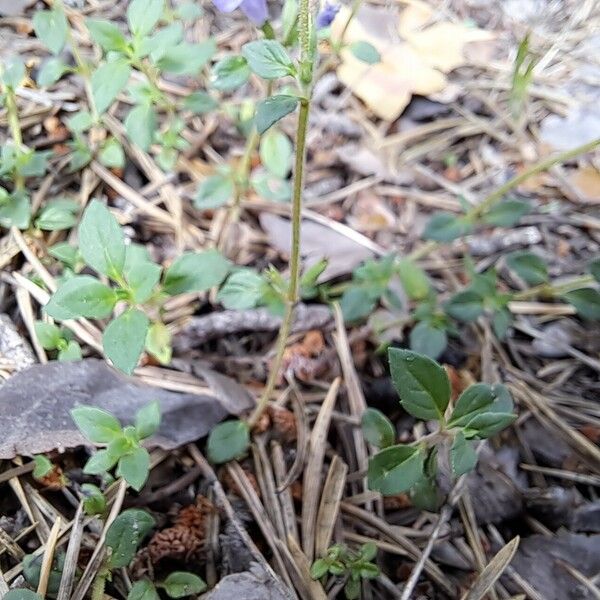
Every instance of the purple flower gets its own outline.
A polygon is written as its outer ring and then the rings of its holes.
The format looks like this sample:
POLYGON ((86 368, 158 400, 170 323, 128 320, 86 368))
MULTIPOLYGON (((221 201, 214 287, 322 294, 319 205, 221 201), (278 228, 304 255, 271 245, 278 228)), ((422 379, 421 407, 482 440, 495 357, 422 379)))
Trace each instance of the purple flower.
POLYGON ((245 15, 257 26, 262 26, 268 18, 267 0, 213 0, 214 4, 219 11, 226 13, 232 12, 237 9, 240 8, 245 15))
POLYGON ((326 2, 324 6, 317 16, 316 21, 316 25, 317 29, 325 28, 330 26, 335 18, 340 9, 340 5, 326 2))

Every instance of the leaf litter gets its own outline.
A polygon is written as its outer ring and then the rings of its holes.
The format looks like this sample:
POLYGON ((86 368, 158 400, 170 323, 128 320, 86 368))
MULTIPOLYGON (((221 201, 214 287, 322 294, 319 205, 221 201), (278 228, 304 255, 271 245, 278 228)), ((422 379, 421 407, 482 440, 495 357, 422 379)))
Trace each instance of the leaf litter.
MULTIPOLYGON (((325 347, 314 348, 299 336, 289 345, 289 360, 330 358, 316 377, 284 379, 269 418, 257 428, 251 457, 216 474, 194 445, 216 421, 249 409, 263 383, 279 321, 260 308, 231 318, 211 297, 191 297, 167 307, 168 322, 177 340, 175 369, 147 363, 136 371, 136 384, 117 375, 99 360, 31 365, 28 337, 41 364, 47 358, 31 338, 31 316, 44 297, 34 282, 48 273, 36 258, 44 251, 37 240, 24 247, 5 231, 0 251, 2 303, 9 343, 1 349, 1 432, 0 509, 0 595, 21 582, 18 556, 32 549, 49 557, 68 542, 68 550, 89 557, 98 542, 98 531, 75 512, 73 491, 79 492, 81 459, 72 449, 84 442, 67 418, 68 409, 80 401, 106 407, 126 422, 138 406, 159 397, 165 410, 149 486, 138 498, 166 526, 171 516, 209 496, 217 509, 208 512, 199 561, 213 587, 206 598, 311 597, 305 559, 325 530, 347 544, 374 540, 386 567, 379 578, 365 584, 367 594, 383 597, 417 594, 429 598, 480 597, 582 598, 598 596, 594 488, 598 486, 597 360, 596 325, 578 322, 572 313, 553 315, 547 303, 515 306, 515 327, 503 343, 481 322, 460 331, 441 358, 469 381, 483 373, 502 374, 520 405, 520 418, 512 430, 480 450, 481 461, 465 487, 447 487, 451 498, 463 497, 457 509, 450 499, 439 515, 417 509, 407 495, 384 499, 364 488, 361 470, 368 450, 355 442, 360 404, 376 405, 392 417, 402 440, 413 441, 426 434, 399 407, 396 395, 390 395, 385 365, 376 355, 375 327, 348 325, 348 335, 331 331, 331 309, 313 300, 295 333, 320 329, 325 347), (60 499, 32 477, 31 454, 55 450, 50 456, 71 480, 60 499), (230 574, 219 556, 220 541, 232 539, 231 529, 251 560, 236 566, 242 572, 230 574), (276 431, 277 409, 294 422, 294 435, 284 438, 276 431), (551 520, 547 515, 560 508, 557 498, 569 498, 569 518, 551 520), (330 477, 341 477, 340 464, 348 465, 344 486, 334 489, 330 477), (304 548, 298 544, 297 518, 307 523, 304 548), (325 398, 340 372, 339 396, 325 398), (312 481, 301 483, 306 468, 312 481), (188 369, 199 357, 206 363, 188 369)), ((360 263, 380 252, 420 250, 416 233, 434 207, 455 211, 528 164, 527 144, 542 156, 549 148, 570 148, 592 138, 597 130, 586 63, 591 53, 575 40, 590 37, 598 17, 582 6, 568 14, 539 1, 515 17, 535 29, 535 46, 546 60, 533 82, 525 135, 516 131, 504 108, 512 57, 497 50, 497 38, 518 36, 508 7, 500 17, 488 3, 453 1, 443 7, 413 0, 396 7, 364 6, 348 31, 349 41, 371 41, 383 59, 369 67, 345 51, 334 82, 320 101, 324 108, 350 119, 336 130, 322 118, 310 147, 311 186, 334 180, 334 191, 309 200, 313 214, 303 225, 307 258, 331 258, 324 280, 343 284, 360 263), (415 94, 443 104, 446 112, 415 116, 415 94), (572 75, 567 91, 560 73, 572 75)), ((83 174, 48 181, 54 194, 66 189, 85 204, 92 193, 109 196, 131 239, 144 244, 161 263, 169 263, 182 243, 197 250, 239 228, 221 228, 225 209, 199 213, 187 208, 183 226, 176 202, 190 199, 189 179, 214 171, 213 162, 241 155, 240 137, 208 120, 185 129, 199 153, 183 160, 168 182, 150 155, 129 147, 125 173, 92 164, 83 174)), ((552 276, 572 276, 598 249, 600 224, 591 209, 598 196, 597 157, 577 160, 526 183, 517 190, 537 207, 512 230, 490 229, 470 235, 467 242, 481 272, 508 249, 545 248, 560 258, 551 262, 552 276)), ((262 206, 251 201, 240 225, 249 235, 236 243, 236 260, 262 268, 270 262, 286 265, 290 227, 281 205, 262 206)), ((69 78, 51 92, 26 87, 20 100, 29 140, 42 146, 50 109, 62 126, 82 94, 69 78)), ((460 242, 434 252, 421 263, 444 299, 466 279, 460 242)), ((13 7, 19 21, 2 21, 3 46, 28 47, 26 2, 13 7)), ((393 344, 405 344, 407 313, 385 304, 393 344)), ((74 328, 87 356, 97 356, 99 329, 81 322, 74 328)), ((251 38, 240 20, 223 41, 235 49, 251 38)), ((120 19, 120 8, 97 5, 92 10, 120 19)), ((125 495, 118 489, 108 500, 117 512, 125 495)), ((124 599, 129 574, 111 592, 124 599)), ((502 286, 516 283, 501 265, 502 286)), ((210 15, 222 32, 232 23, 210 15)), ((172 78, 164 86, 188 85, 185 79, 172 78)), ((99 564, 92 562, 86 576, 95 576, 99 564)), ((343 7, 335 32, 348 13, 343 7)))

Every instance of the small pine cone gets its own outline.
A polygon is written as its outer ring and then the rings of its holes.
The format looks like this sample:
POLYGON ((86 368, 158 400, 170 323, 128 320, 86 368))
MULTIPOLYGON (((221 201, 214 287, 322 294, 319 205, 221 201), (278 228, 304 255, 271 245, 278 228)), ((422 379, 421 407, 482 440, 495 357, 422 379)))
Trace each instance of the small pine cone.
POLYGON ((197 536, 195 532, 186 527, 176 526, 164 530, 155 534, 148 545, 149 558, 154 565, 166 558, 181 560, 188 562, 199 555, 203 545, 202 539, 197 536))
POLYGON ((204 522, 204 514, 194 505, 190 505, 181 509, 175 520, 175 528, 186 528, 190 530, 199 538, 203 538, 205 533, 204 522))
POLYGON ((271 421, 270 414, 266 411, 262 413, 262 414, 253 428, 252 431, 255 434, 260 434, 265 432, 269 429, 271 425, 271 421))
POLYGON ((284 442, 292 442, 296 440, 297 436, 297 431, 296 418, 293 412, 286 409, 270 407, 269 410, 269 414, 273 424, 273 428, 284 442))

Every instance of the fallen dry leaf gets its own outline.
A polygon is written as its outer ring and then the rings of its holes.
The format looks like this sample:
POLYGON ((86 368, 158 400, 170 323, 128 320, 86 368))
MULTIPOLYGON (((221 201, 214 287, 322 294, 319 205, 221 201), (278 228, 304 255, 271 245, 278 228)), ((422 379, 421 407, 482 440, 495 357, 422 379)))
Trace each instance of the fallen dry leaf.
MULTIPOLYGON (((338 77, 381 118, 394 121, 403 111, 414 94, 426 96, 441 93, 446 87, 448 82, 445 74, 465 63, 464 49, 467 43, 492 39, 493 35, 489 32, 461 24, 442 22, 434 23, 434 10, 423 2, 413 1, 399 13, 393 8, 380 8, 362 7, 348 28, 344 41, 348 44, 360 41, 370 42, 381 54, 381 62, 369 66, 354 57, 349 49, 342 51, 342 62, 338 69, 338 77), (396 22, 396 28, 389 25, 396 22)), ((339 36, 349 14, 349 9, 344 7, 334 23, 332 34, 334 39, 339 36)))
POLYGON ((591 166, 585 166, 574 171, 573 173, 569 178, 570 183, 575 187, 580 194, 590 200, 600 200, 600 171, 591 166))

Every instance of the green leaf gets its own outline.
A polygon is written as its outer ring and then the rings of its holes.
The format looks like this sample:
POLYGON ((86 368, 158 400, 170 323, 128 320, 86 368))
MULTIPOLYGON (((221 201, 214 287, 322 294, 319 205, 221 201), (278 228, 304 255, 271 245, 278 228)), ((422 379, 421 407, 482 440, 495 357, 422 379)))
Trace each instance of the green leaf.
POLYGON ((403 445, 397 445, 386 448, 369 460, 368 471, 368 485, 369 489, 380 492, 384 495, 394 495, 408 490, 423 477, 424 456, 416 447, 403 445))
POLYGON ((146 103, 135 106, 128 114, 124 123, 126 132, 131 141, 137 145, 143 150, 147 151, 152 143, 157 126, 157 120, 155 111, 151 104, 146 103))
POLYGON ((425 419, 442 419, 450 398, 450 383, 445 369, 428 357, 411 351, 397 348, 390 348, 389 353, 390 368, 393 384, 399 395, 402 406, 409 413, 418 418, 425 419))
POLYGON ((241 269, 231 274, 219 291, 217 298, 223 305, 226 309, 239 310, 245 310, 256 307, 262 299, 265 282, 261 276, 252 269, 241 269))
POLYGON ((10 58, 4 59, 0 65, 2 69, 1 74, 1 81, 8 87, 14 89, 19 87, 25 76, 25 65, 22 59, 16 56, 11 56, 10 58))
POLYGON ((390 420, 379 410, 372 408, 367 408, 362 415, 361 424, 363 436, 371 444, 379 448, 385 448, 394 444, 396 437, 396 432, 394 427, 390 420))
POLYGON ((361 590, 361 584, 359 579, 354 578, 350 577, 346 582, 344 586, 344 594, 347 600, 357 600, 360 598, 361 590))
POLYGON ((80 251, 85 262, 96 271, 111 278, 118 279, 122 276, 126 252, 123 232, 116 219, 108 209, 100 202, 93 199, 84 212, 78 231, 80 251))
POLYGON ((34 479, 41 479, 45 477, 51 473, 55 469, 52 463, 45 455, 38 455, 34 457, 34 469, 32 474, 34 479))
POLYGON ((375 308, 376 302, 371 296, 368 290, 361 286, 352 286, 344 291, 340 301, 340 305, 345 321, 350 322, 356 321, 369 315, 375 308))
POLYGON ((49 254, 67 266, 73 269, 79 259, 79 254, 78 250, 67 242, 61 242, 47 249, 49 254))
POLYGON ((590 263, 588 267, 590 272, 594 278, 597 282, 600 282, 600 258, 594 260, 590 263))
POLYGON ((156 62, 165 54, 168 49, 176 46, 183 40, 183 27, 181 23, 176 22, 160 30, 151 36, 144 37, 140 42, 139 52, 144 56, 149 54, 152 61, 156 62))
POLYGON ((186 97, 183 103, 184 108, 196 114, 204 114, 218 108, 218 102, 206 92, 197 91, 190 94, 186 97))
POLYGON ((505 386, 498 384, 492 386, 480 383, 471 386, 461 394, 458 400, 448 423, 448 427, 464 427, 466 438, 472 437, 487 438, 503 429, 517 417, 512 414, 513 408, 513 403, 510 393, 505 386))
POLYGON ((157 401, 153 401, 139 410, 136 414, 135 421, 135 425, 136 431, 140 439, 144 439, 149 437, 157 431, 160 424, 161 413, 160 412, 160 406, 157 401))
POLYGON ((47 10, 37 11, 34 15, 32 21, 35 33, 42 43, 54 54, 59 54, 66 43, 68 28, 67 20, 63 11, 58 8, 53 10, 47 10))
POLYGON ((155 525, 155 521, 153 517, 145 511, 137 509, 128 509, 121 513, 109 527, 106 536, 106 545, 113 550, 109 561, 110 566, 114 568, 125 567, 131 562, 140 543, 150 532, 155 525))
POLYGON ((439 490, 435 479, 428 477, 424 477, 416 483, 410 491, 410 498, 414 506, 423 510, 434 512, 439 508, 441 499, 439 490))
POLYGON ((146 351, 163 365, 167 365, 171 362, 172 354, 171 335, 169 330, 162 322, 156 322, 151 324, 146 338, 145 345, 146 351))
POLYGON ((134 583, 127 597, 127 600, 160 600, 160 597, 153 583, 146 579, 134 583))
POLYGON ((60 349, 57 357, 59 361, 63 362, 67 362, 76 361, 82 360, 82 353, 80 345, 74 340, 70 340, 64 348, 60 349))
POLYGON ((107 504, 105 496, 97 486, 89 483, 84 483, 81 487, 81 491, 84 499, 83 502, 83 506, 85 511, 88 516, 99 515, 103 515, 106 510, 107 504))
POLYGON ((100 450, 93 454, 85 465, 83 470, 85 474, 94 475, 104 475, 114 467, 117 462, 119 457, 114 455, 107 450, 100 450))
POLYGON ((130 31, 137 36, 143 36, 149 33, 159 21, 164 11, 164 0, 132 0, 127 7, 127 20, 130 31))
POLYGON ((277 177, 283 179, 287 177, 291 168, 291 164, 293 153, 293 147, 289 137, 277 129, 273 128, 268 131, 261 139, 259 151, 261 162, 268 171, 277 177))
POLYGON ((410 349, 417 353, 422 354, 435 360, 443 353, 447 346, 448 340, 445 328, 436 327, 427 321, 421 321, 411 331, 409 338, 410 349))
POLYGON ((373 542, 367 542, 361 546, 359 551, 362 561, 371 561, 375 559, 377 555, 378 551, 378 546, 373 542))
POLYGON ((93 40, 97 43, 106 51, 125 52, 127 48, 127 41, 125 37, 118 27, 109 21, 94 19, 86 19, 86 25, 90 33, 93 40))
POLYGON ((3 596, 2 600, 42 600, 42 597, 36 593, 30 590, 23 588, 10 590, 3 596))
POLYGON ((110 106, 128 82, 131 72, 131 67, 125 60, 117 59, 103 64, 93 72, 91 79, 92 93, 97 110, 99 114, 104 113, 110 106))
POLYGON ((458 477, 470 471, 476 466, 478 457, 472 442, 467 441, 462 431, 458 431, 454 438, 450 451, 450 461, 453 474, 458 477))
POLYGON ((62 76, 70 70, 70 67, 63 62, 59 57, 51 57, 43 62, 41 69, 38 72, 36 81, 38 86, 43 87, 47 87, 52 85, 58 81, 62 76))
POLYGON ((31 208, 29 198, 24 191, 15 191, 10 195, 6 195, 5 200, 0 203, 0 227, 9 228, 14 226, 20 229, 26 229, 29 225, 31 217, 31 208))
POLYGON ((67 126, 69 130, 75 133, 82 133, 91 128, 94 123, 92 115, 87 111, 81 111, 71 117, 67 120, 67 126))
POLYGON ((296 71, 290 58, 282 44, 275 40, 270 40, 264 39, 247 43, 242 48, 242 53, 253 72, 265 79, 275 79, 288 75, 295 76, 296 71))
POLYGON ((506 258, 506 262, 509 268, 515 271, 524 281, 530 285, 539 285, 548 281, 548 274, 547 267, 543 260, 538 256, 530 252, 524 251, 517 251, 509 254, 506 258))
POLYGON ((272 202, 287 202, 291 199, 292 189, 290 181, 274 176, 264 169, 257 169, 252 174, 251 181, 252 186, 259 197, 272 202))
POLYGON ((219 424, 212 429, 209 435, 207 445, 208 456, 211 461, 216 464, 224 463, 234 459, 239 458, 246 454, 250 444, 249 428, 246 422, 239 420, 231 420, 219 424))
POLYGON ((175 10, 175 14, 181 19, 185 21, 192 21, 202 16, 203 14, 203 9, 199 6, 193 2, 185 2, 178 5, 175 10))
POLYGON ((216 49, 216 44, 213 39, 209 39, 199 44, 192 44, 185 42, 179 44, 166 50, 156 64, 160 70, 170 73, 182 75, 195 75, 205 66, 215 53, 216 49))
POLYGON ((295 110, 299 102, 299 98, 296 96, 282 94, 269 97, 257 105, 255 123, 259 134, 262 134, 278 121, 295 110))
POLYGON ((504 339, 513 320, 512 315, 509 310, 503 308, 493 313, 492 324, 495 335, 500 339, 504 339))
POLYGON ((524 201, 515 199, 509 199, 495 205, 486 212, 482 217, 482 221, 487 224, 500 227, 511 227, 517 223, 521 218, 530 212, 530 204, 524 201))
POLYGON ((235 192, 234 184, 231 173, 223 173, 210 176, 202 181, 198 189, 194 202, 194 206, 199 210, 206 210, 218 208, 230 201, 233 197, 235 192))
POLYGON ((425 239, 441 242, 449 242, 462 236, 472 231, 472 224, 463 217, 457 216, 451 213, 443 212, 438 212, 431 217, 426 226, 422 236, 425 239))
POLYGON ((228 56, 216 63, 213 68, 211 82, 213 87, 221 91, 230 91, 235 89, 246 83, 250 75, 251 71, 246 60, 243 56, 228 56))
POLYGON ((35 222, 36 228, 48 231, 54 231, 68 229, 74 226, 77 221, 77 213, 79 210, 79 204, 72 200, 63 198, 51 201, 43 208, 35 222))
POLYGON ((600 294, 596 289, 590 288, 582 288, 565 293, 563 297, 567 302, 573 305, 581 317, 588 320, 600 320, 600 294))
POLYGON ((221 284, 229 272, 230 263, 218 250, 208 250, 197 253, 185 253, 175 260, 165 273, 164 284, 164 289, 166 293, 173 295, 190 292, 199 292, 206 291, 221 284))
POLYGON ((424 270, 417 265, 410 259, 404 258, 399 261, 397 267, 401 283, 408 297, 412 300, 422 300, 428 297, 431 287, 430 282, 428 277, 424 270))
POLYGON ((105 166, 111 168, 122 168, 125 164, 125 154, 123 149, 119 142, 113 136, 104 142, 99 154, 99 161, 105 166))
POLYGON ((35 321, 34 326, 35 332, 39 342, 44 349, 53 350, 57 348, 62 339, 62 336, 59 327, 54 324, 41 321, 35 321))
POLYGON ((311 579, 315 580, 319 579, 327 574, 329 570, 329 562, 322 558, 316 560, 312 565, 310 571, 311 579))
POLYGON ((381 56, 377 49, 371 44, 365 41, 359 41, 352 43, 349 47, 355 58, 370 65, 378 63, 381 61, 381 56))
POLYGON ((107 317, 111 314, 117 300, 116 292, 90 275, 77 275, 62 283, 46 305, 45 310, 48 315, 59 320, 71 319, 81 317, 100 319, 107 317))
POLYGON ((116 474, 121 477, 135 490, 139 492, 145 484, 149 475, 150 463, 150 456, 147 450, 142 447, 137 447, 121 458, 118 463, 116 474))
POLYGON ((466 322, 473 321, 484 314, 483 298, 479 294, 472 290, 466 290, 454 295, 444 307, 448 315, 458 320, 466 322))
POLYGON ((109 324, 105 330, 102 338, 105 355, 111 360, 115 367, 130 375, 136 366, 143 351, 150 320, 141 310, 133 308, 123 313, 109 324))
POLYGON ((88 440, 97 444, 106 444, 114 440, 122 434, 122 428, 118 419, 106 411, 98 408, 86 406, 80 406, 71 410, 71 415, 77 427, 88 440))
POLYGON ((201 578, 194 574, 187 572, 179 572, 172 572, 164 581, 162 585, 164 588, 168 596, 175 599, 198 594, 206 590, 208 586, 201 578))
POLYGON ((144 262, 129 270, 125 267, 125 277, 133 296, 133 300, 137 303, 141 304, 147 301, 152 295, 161 277, 162 267, 152 262, 144 262))

